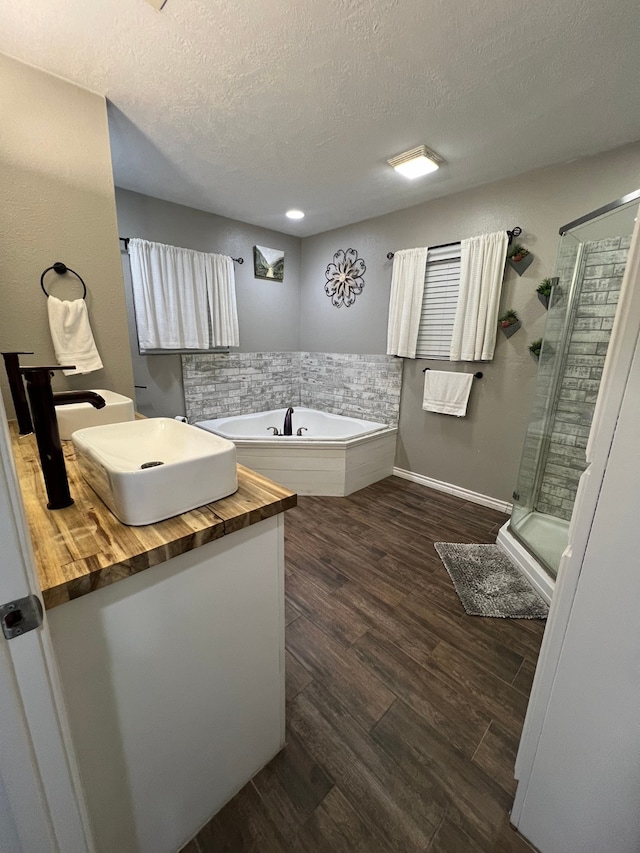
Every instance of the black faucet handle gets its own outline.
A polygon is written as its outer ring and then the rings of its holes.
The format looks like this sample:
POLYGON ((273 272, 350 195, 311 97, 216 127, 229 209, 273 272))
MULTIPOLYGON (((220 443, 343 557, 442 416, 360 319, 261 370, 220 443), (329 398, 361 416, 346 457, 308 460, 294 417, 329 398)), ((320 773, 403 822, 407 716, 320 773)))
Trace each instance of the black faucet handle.
POLYGON ((36 381, 38 377, 41 377, 45 375, 50 379, 54 376, 54 371, 63 370, 70 370, 75 369, 75 365, 69 366, 71 365, 61 366, 62 365, 49 366, 43 365, 45 366, 19 366, 19 370, 28 382, 36 381))
POLYGON ((57 365, 53 366, 43 365, 36 366, 20 366, 20 371, 25 374, 27 374, 45 371, 66 370, 75 369, 75 365, 57 365))

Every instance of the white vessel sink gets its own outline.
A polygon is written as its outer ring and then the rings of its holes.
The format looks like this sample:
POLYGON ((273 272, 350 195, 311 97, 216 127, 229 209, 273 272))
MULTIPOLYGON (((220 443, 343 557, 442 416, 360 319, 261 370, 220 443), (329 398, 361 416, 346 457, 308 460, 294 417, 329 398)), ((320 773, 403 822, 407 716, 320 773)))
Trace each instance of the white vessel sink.
POLYGON ((61 440, 69 440, 74 431, 90 427, 134 420, 135 416, 133 400, 125 396, 105 389, 91 389, 105 399, 106 406, 98 410, 88 403, 75 403, 67 405, 55 406, 60 436, 61 440))
POLYGON ((228 496, 237 490, 236 448, 232 442, 188 424, 169 418, 150 418, 129 422, 91 427, 73 432, 72 439, 83 477, 119 520, 126 524, 136 526, 154 523, 228 496))

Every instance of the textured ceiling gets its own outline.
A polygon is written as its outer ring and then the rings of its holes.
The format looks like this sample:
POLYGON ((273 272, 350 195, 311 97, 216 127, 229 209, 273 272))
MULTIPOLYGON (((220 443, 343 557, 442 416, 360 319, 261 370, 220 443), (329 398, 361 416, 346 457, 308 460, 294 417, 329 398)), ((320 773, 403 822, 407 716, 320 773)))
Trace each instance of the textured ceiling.
POLYGON ((0 50, 108 96, 116 184, 139 192, 303 237, 541 166, 600 151, 640 138, 640 5, 637 0, 562 0, 327 0, 169 0, 161 13, 141 0, 1 0, 0 50), (411 183, 386 166, 386 159, 424 142, 448 161, 439 172, 411 183), (293 223, 283 216, 290 206, 306 210, 306 219, 293 223))

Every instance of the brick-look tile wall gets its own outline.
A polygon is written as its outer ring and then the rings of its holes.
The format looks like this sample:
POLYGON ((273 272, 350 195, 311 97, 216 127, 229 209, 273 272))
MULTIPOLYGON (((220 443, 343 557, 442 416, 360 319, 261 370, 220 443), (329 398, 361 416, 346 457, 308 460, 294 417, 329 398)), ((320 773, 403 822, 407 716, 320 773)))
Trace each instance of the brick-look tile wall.
POLYGON ((536 506, 538 510, 568 520, 573 510, 579 478, 585 466, 585 451, 617 305, 619 293, 630 244, 630 237, 606 239, 585 244, 583 282, 572 319, 567 359, 559 391, 557 407, 552 419, 550 440, 536 506))
POLYGON ((385 355, 374 355, 284 352, 265 353, 198 354, 181 357, 187 416, 190 422, 282 408, 296 405, 383 422, 396 427, 398 419, 402 372, 402 361, 385 355))
POLYGON ((189 422, 277 409, 290 406, 300 405, 300 354, 296 352, 261 352, 255 353, 204 354, 182 356, 182 366, 186 413, 189 422))
POLYGON ((340 354, 301 352, 301 405, 327 412, 381 422, 396 427, 398 421, 402 374, 402 359, 384 355, 340 354))

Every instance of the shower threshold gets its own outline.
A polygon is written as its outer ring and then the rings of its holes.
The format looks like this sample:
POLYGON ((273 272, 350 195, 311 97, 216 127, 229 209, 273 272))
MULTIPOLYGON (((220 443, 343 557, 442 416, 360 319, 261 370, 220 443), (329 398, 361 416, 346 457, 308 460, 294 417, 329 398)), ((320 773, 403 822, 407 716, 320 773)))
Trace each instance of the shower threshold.
POLYGON ((555 585, 555 580, 561 557, 566 547, 568 540, 569 522, 537 511, 532 511, 520 521, 516 530, 511 520, 505 523, 498 533, 497 545, 508 555, 547 602, 550 602, 555 585))

